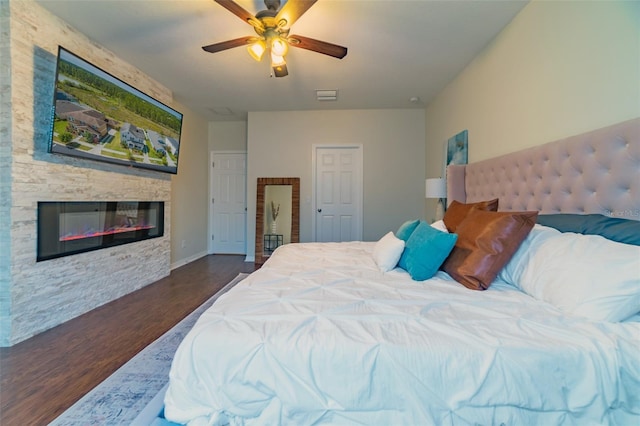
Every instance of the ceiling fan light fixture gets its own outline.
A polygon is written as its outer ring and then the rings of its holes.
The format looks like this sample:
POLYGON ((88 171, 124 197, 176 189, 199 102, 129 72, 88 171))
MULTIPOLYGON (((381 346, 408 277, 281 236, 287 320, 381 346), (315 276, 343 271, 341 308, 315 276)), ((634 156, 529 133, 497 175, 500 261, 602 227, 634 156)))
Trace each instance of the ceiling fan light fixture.
POLYGON ((262 40, 258 40, 248 46, 248 51, 252 58, 253 58, 257 61, 260 62, 266 50, 266 45, 264 41, 262 40))
POLYGON ((288 45, 286 41, 279 37, 276 37, 271 40, 271 50, 272 54, 274 54, 278 56, 283 57, 285 56, 288 50, 288 45))
POLYGON ((290 45, 297 48, 319 53, 341 59, 347 54, 347 48, 327 42, 297 35, 289 36, 291 27, 318 0, 264 0, 267 9, 258 11, 255 15, 249 12, 235 0, 213 0, 239 18, 253 27, 257 37, 246 36, 202 46, 203 50, 209 53, 215 53, 242 46, 247 46, 249 54, 257 61, 261 60, 267 50, 271 56, 272 76, 281 77, 287 76, 288 72, 285 58, 290 45), (280 7, 281 3, 285 4, 280 7))
POLYGON ((286 62, 283 56, 277 55, 272 51, 271 54, 271 65, 272 67, 276 67, 284 65, 286 65, 286 62))

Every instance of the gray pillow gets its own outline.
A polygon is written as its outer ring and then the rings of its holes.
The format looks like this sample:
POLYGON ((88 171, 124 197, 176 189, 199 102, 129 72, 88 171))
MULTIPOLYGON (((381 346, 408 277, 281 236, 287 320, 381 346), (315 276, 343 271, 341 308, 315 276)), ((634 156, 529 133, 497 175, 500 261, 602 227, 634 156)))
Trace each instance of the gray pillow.
POLYGON ((546 215, 539 215, 537 219, 538 224, 551 227, 557 229, 562 232, 571 232, 589 235, 600 235, 612 241, 634 245, 640 245, 640 221, 618 218, 614 218, 598 214, 548 214, 546 215))

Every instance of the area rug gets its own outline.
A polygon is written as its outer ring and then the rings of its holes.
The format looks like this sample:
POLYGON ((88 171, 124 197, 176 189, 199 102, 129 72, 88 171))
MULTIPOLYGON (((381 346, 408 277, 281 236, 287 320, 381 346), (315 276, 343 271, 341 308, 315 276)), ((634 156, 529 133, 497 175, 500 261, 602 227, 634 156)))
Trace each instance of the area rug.
POLYGON ((168 381, 170 366, 177 347, 202 313, 215 302, 215 300, 249 275, 241 273, 213 296, 175 326, 153 342, 63 413, 50 424, 57 426, 114 425, 133 425, 172 424, 163 419, 163 400, 168 381))

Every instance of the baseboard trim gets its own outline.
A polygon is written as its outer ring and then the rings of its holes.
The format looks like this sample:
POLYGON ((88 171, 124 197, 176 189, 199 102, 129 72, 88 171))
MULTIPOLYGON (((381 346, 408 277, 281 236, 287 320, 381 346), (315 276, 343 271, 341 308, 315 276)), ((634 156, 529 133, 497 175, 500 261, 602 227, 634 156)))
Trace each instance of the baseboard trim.
POLYGON ((171 264, 170 269, 173 270, 179 267, 180 267, 197 260, 209 254, 205 251, 202 252, 198 253, 197 253, 189 257, 179 260, 174 263, 171 264))

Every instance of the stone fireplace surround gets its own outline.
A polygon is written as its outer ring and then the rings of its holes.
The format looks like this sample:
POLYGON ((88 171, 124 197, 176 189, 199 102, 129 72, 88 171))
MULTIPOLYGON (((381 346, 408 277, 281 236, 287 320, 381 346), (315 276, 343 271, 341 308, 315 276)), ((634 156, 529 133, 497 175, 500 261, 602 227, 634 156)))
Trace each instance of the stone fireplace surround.
POLYGON ((66 47, 169 106, 173 104, 171 91, 94 42, 31 0, 17 1, 0 0, 0 20, 9 30, 0 34, 0 61, 9 71, 0 77, 3 88, 0 105, 0 130, 3 142, 0 148, 0 191, 3 195, 0 218, 0 304, 0 346, 10 346, 154 282, 171 272, 171 175, 61 156, 47 153, 57 51, 59 44, 66 47), (164 204, 164 235, 160 237, 38 262, 37 257, 37 218, 38 202, 44 200, 69 201, 120 200, 162 200, 164 204))

